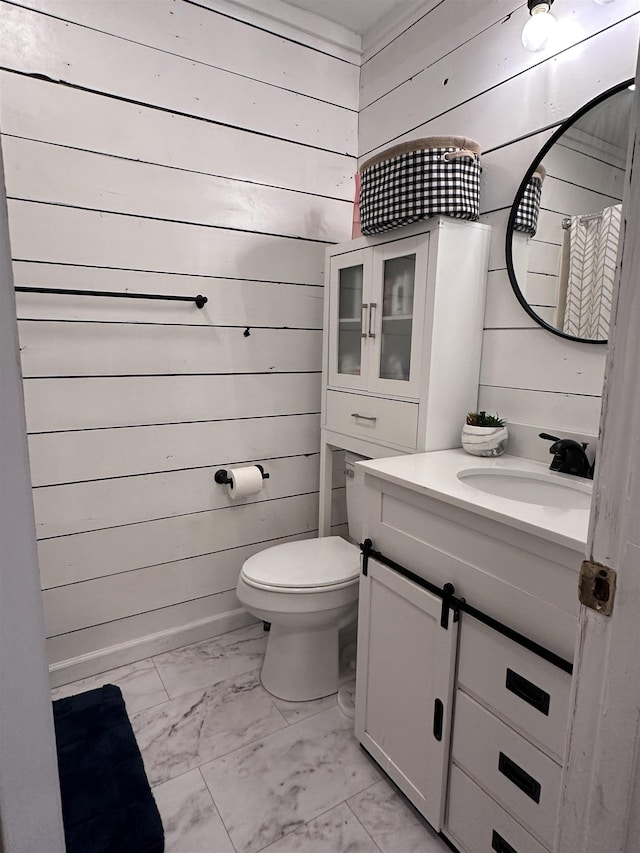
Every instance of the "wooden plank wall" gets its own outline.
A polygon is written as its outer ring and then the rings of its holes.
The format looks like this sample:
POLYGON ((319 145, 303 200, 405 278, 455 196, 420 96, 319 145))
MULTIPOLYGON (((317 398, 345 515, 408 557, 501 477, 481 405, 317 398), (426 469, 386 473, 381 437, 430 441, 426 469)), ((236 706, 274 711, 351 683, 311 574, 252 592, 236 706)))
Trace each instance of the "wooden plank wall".
MULTIPOLYGON (((511 290, 506 270, 504 243, 509 209, 521 180, 534 157, 559 124, 590 99, 635 74, 640 18, 637 0, 620 0, 607 6, 581 0, 561 0, 552 9, 559 23, 559 38, 554 47, 538 54, 523 49, 520 36, 528 12, 521 0, 430 0, 406 27, 385 37, 373 31, 366 40, 361 77, 359 155, 362 160, 395 143, 430 135, 461 134, 477 140, 483 147, 481 219, 493 227, 479 400, 482 408, 496 410, 512 422, 550 430, 597 435, 605 355, 604 348, 561 340, 536 325, 521 308, 511 290)), ((548 457, 546 445, 535 438, 528 450, 533 453, 538 445, 543 459, 548 457)))
MULTIPOLYGON (((350 49, 309 37, 292 38, 287 28, 224 2, 76 0, 2 2, 1 124, 16 285, 207 296, 209 302, 201 312, 193 304, 19 293, 18 313, 42 583, 53 679, 59 683, 246 624, 233 593, 242 560, 269 544, 312 535, 317 531, 323 262, 326 244, 350 237, 356 147, 359 56, 350 49), (218 466, 262 463, 271 474, 261 495, 234 506, 212 477, 218 466)), ((337 490, 338 520, 344 496, 337 490)))

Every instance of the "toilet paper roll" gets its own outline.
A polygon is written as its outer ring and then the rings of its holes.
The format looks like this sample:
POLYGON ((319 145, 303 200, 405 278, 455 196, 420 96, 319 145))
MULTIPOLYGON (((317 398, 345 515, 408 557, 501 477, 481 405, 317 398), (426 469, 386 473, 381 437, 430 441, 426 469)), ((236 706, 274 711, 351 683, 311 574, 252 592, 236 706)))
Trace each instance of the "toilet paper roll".
POLYGON ((254 465, 232 469, 227 473, 232 482, 227 485, 227 490, 230 497, 235 500, 256 494, 262 490, 264 482, 262 473, 258 467, 254 465))

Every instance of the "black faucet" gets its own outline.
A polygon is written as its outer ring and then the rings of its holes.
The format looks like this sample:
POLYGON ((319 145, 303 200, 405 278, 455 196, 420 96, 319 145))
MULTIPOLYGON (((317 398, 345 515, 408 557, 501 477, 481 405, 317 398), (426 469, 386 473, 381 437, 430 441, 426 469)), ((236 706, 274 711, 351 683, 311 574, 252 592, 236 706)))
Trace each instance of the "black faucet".
POLYGON ((548 451, 554 455, 550 465, 550 470, 573 475, 593 480, 594 469, 585 452, 588 445, 584 443, 580 443, 572 439, 563 439, 544 433, 540 433, 539 437, 553 442, 548 451))

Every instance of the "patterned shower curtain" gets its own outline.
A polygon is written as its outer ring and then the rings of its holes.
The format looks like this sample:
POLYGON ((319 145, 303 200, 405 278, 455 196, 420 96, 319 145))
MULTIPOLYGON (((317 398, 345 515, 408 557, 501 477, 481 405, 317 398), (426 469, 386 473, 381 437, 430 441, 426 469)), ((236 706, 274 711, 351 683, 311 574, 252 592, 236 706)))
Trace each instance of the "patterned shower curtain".
POLYGON ((566 298, 562 331, 577 337, 591 339, 608 339, 609 332, 612 298, 621 220, 621 204, 604 209, 601 216, 593 219, 582 216, 572 216, 569 232, 570 247, 566 298))

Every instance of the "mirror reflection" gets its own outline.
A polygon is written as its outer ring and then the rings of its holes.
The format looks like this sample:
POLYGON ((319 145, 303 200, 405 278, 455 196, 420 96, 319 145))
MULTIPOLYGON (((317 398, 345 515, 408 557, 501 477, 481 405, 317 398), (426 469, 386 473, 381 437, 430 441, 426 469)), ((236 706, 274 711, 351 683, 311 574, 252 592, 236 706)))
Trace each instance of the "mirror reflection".
POLYGON ((507 262, 512 285, 521 304, 537 322, 562 336, 594 343, 606 343, 609 332, 612 290, 616 265, 621 219, 621 208, 630 120, 633 95, 628 80, 573 117, 554 135, 533 164, 512 208, 507 237, 507 262))

